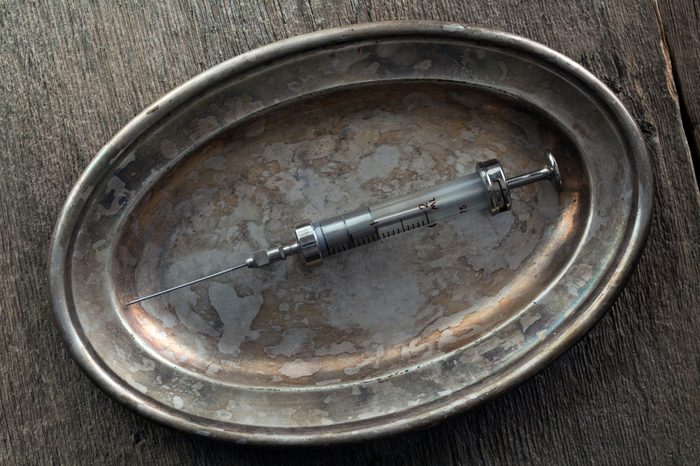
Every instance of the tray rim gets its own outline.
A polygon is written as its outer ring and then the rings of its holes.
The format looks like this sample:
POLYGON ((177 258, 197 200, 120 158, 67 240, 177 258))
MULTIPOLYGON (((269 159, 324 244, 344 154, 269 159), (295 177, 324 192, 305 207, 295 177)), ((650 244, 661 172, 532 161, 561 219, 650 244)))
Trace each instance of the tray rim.
POLYGON ((510 33, 449 22, 423 21, 392 21, 353 25, 323 30, 290 38, 255 49, 227 60, 199 74, 166 94, 133 118, 98 152, 71 190, 56 222, 49 253, 49 285, 54 320, 71 354, 83 371, 104 391, 134 411, 162 424, 202 436, 246 443, 277 445, 286 444, 325 444, 373 438, 431 424, 456 412, 462 411, 494 398, 528 379, 547 366, 589 331, 605 313, 623 289, 641 255, 650 229, 653 207, 654 179, 648 152, 642 135, 633 118, 620 101, 599 79, 573 60, 537 42, 510 33), (496 373, 469 387, 470 395, 459 390, 446 399, 409 409, 396 416, 381 416, 363 421, 308 428, 258 428, 242 425, 234 425, 190 415, 163 404, 133 389, 105 365, 91 347, 70 306, 66 285, 69 280, 66 273, 67 258, 65 252, 73 237, 73 228, 82 211, 84 191, 103 175, 104 168, 141 134, 169 113, 198 94, 230 77, 283 57, 317 48, 361 40, 377 40, 407 36, 444 38, 491 44, 536 57, 576 78, 601 100, 616 124, 623 132, 623 138, 633 156, 638 197, 633 201, 636 211, 627 229, 627 247, 615 256, 606 280, 580 304, 581 313, 558 333, 526 353, 509 370, 496 373), (648 175, 643 184, 639 174, 648 175))

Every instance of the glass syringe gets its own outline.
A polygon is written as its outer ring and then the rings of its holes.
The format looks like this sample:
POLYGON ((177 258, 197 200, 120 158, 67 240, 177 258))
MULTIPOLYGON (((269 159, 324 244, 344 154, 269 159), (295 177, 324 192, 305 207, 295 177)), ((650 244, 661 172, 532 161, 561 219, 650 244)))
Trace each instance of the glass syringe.
POLYGON ((488 208, 493 215, 511 209, 510 190, 538 181, 548 179, 560 190, 562 182, 556 159, 547 150, 545 166, 539 170, 511 178, 507 178, 500 163, 494 159, 478 163, 475 172, 433 187, 367 207, 361 207, 346 213, 315 222, 304 222, 294 227, 295 240, 289 244, 256 251, 242 263, 234 267, 130 301, 127 306, 245 267, 258 268, 283 260, 292 255, 301 255, 307 265, 318 265, 326 258, 338 253, 422 227, 435 225, 445 218, 474 210, 488 208))

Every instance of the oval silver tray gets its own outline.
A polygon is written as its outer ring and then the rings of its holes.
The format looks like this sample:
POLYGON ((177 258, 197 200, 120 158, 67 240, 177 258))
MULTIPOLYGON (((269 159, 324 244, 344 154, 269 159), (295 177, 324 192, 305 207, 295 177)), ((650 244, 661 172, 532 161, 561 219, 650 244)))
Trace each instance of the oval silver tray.
POLYGON ((324 31, 287 40, 247 53, 206 71, 170 93, 135 118, 100 151, 72 190, 55 229, 50 262, 51 293, 57 322, 77 362, 106 392, 140 413, 176 428, 216 438, 269 444, 322 443, 372 437, 430 423, 491 398, 536 373, 585 333, 609 306, 630 273, 647 236, 652 202, 652 177, 644 143, 631 117, 607 88, 575 62, 541 45, 509 34, 442 23, 379 23, 324 31), (561 167, 565 187, 559 194, 542 182, 514 192, 513 211, 495 216, 477 213, 339 255, 310 270, 294 259, 265 269, 245 270, 126 308, 130 299, 240 262, 252 250, 289 240, 295 222, 334 214, 472 172, 477 161, 497 157, 510 175, 540 167, 545 149, 553 150, 561 167))

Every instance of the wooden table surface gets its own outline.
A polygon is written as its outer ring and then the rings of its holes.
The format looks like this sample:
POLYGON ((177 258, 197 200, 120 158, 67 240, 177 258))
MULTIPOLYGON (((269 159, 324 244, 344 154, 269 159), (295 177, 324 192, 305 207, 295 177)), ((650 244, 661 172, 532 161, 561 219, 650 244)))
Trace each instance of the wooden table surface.
POLYGON ((0 319, 0 464, 334 464, 700 464, 700 198, 696 177, 700 159, 700 4, 699 0, 509 1, 408 0, 172 2, 58 0, 50 2, 0 1, 0 319), (630 110, 646 138, 657 180, 654 219, 646 250, 633 276, 606 317, 572 349, 536 377, 497 400, 427 429, 364 443, 329 447, 268 449, 221 444, 180 433, 148 421, 107 397, 80 370, 69 356, 52 321, 45 263, 53 224, 73 183, 102 145, 132 117, 165 92, 211 66, 250 49, 297 34, 350 23, 403 19, 447 20, 508 31, 539 41, 581 63, 607 84, 630 110))

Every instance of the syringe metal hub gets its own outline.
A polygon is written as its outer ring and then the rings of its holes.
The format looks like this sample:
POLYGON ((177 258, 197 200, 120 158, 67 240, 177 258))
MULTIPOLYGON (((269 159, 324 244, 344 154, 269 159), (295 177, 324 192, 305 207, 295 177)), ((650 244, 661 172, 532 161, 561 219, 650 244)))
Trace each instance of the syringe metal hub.
POLYGON ((475 173, 458 178, 440 185, 371 206, 359 208, 346 213, 316 222, 301 223, 295 229, 299 251, 308 265, 320 264, 323 259, 337 253, 425 226, 432 226, 444 218, 476 209, 488 208, 492 215, 512 209, 510 190, 538 181, 549 179, 557 190, 561 189, 562 183, 558 165, 551 152, 546 151, 546 164, 542 169, 508 179, 501 165, 496 159, 477 163, 475 173))
POLYGON ((547 151, 545 166, 539 170, 507 179, 501 164, 495 159, 476 164, 476 172, 418 192, 406 195, 368 207, 361 207, 346 213, 315 222, 304 222, 294 227, 295 240, 289 244, 260 250, 255 252, 240 265, 131 301, 129 305, 167 293, 244 267, 260 268, 285 259, 291 255, 300 254, 307 265, 318 265, 327 257, 360 246, 425 226, 431 226, 448 217, 487 207, 493 215, 511 209, 510 190, 538 181, 549 179, 557 189, 561 189, 562 182, 557 163, 552 154, 547 151))

